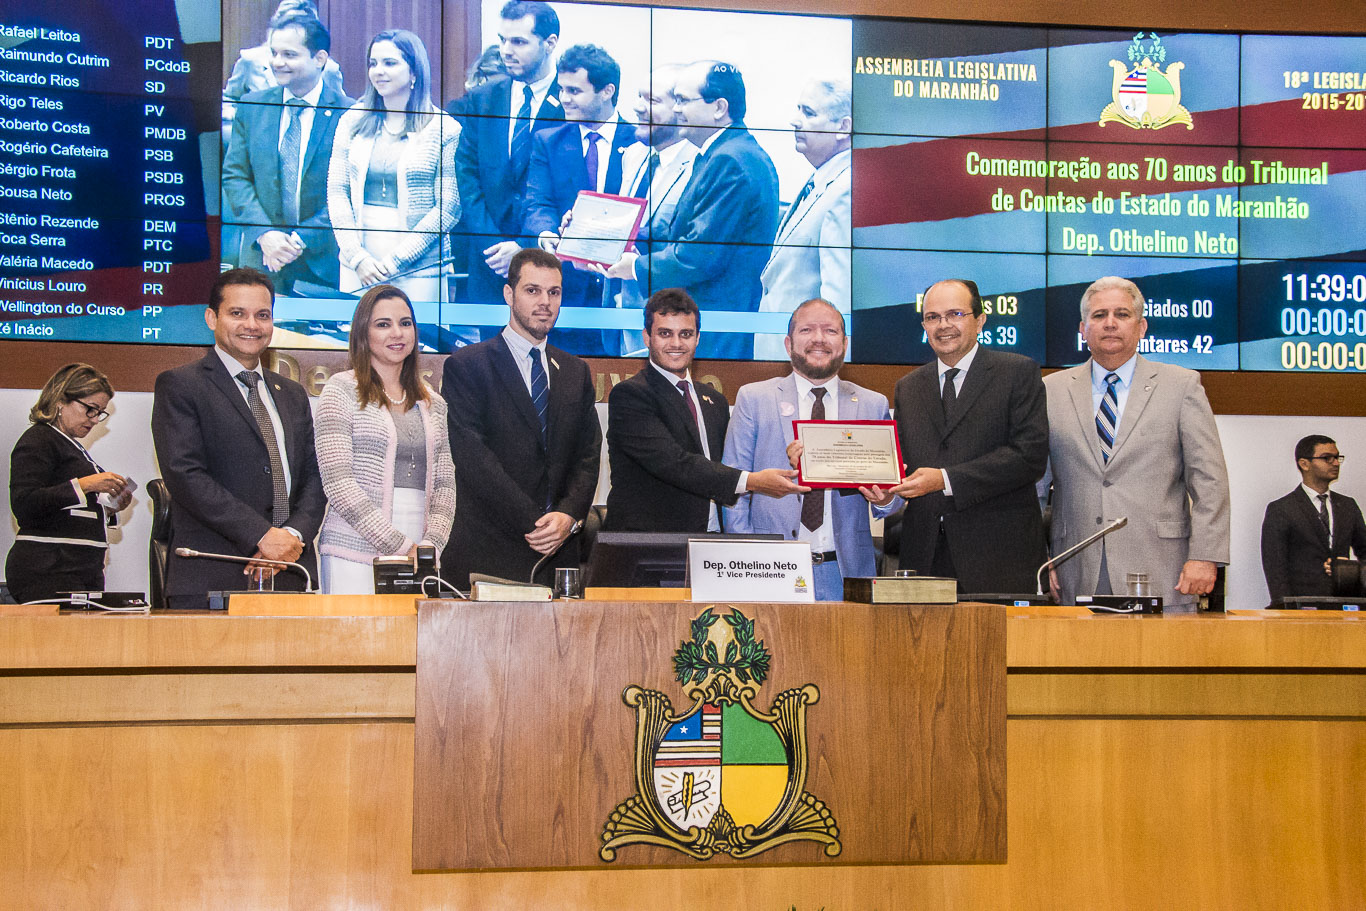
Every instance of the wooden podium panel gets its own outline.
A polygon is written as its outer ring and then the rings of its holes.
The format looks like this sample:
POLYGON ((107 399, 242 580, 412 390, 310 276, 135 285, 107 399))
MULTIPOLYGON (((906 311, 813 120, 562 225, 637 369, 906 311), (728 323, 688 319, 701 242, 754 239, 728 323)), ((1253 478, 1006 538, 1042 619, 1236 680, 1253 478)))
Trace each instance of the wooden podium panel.
MULTIPOLYGON (((695 860, 670 848, 635 843, 621 848, 610 866, 600 855, 604 825, 618 805, 635 793, 636 713, 622 698, 631 685, 667 695, 676 719, 693 707, 674 677, 674 654, 707 604, 565 602, 536 604, 424 602, 419 605, 414 788, 414 870, 452 870, 694 865, 695 860)), ((805 709, 806 792, 823 802, 839 828, 836 857, 815 841, 792 841, 751 857, 754 863, 1002 863, 1006 860, 1005 608, 988 605, 737 604, 770 654, 769 674, 752 703, 766 712, 779 692, 814 685, 820 697, 805 709)), ((720 853, 709 864, 735 862, 720 853)), ((730 614, 731 605, 716 605, 715 613, 730 614)))

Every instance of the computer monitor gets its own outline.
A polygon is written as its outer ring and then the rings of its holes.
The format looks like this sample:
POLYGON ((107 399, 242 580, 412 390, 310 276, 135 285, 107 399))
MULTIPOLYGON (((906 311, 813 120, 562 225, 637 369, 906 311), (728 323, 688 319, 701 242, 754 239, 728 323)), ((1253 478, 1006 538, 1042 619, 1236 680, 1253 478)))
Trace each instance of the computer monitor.
POLYGON ((688 533, 684 532, 600 532, 592 548, 587 568, 585 587, 642 587, 681 588, 687 586, 687 570, 688 544, 690 540, 782 541, 784 536, 776 534, 688 533))

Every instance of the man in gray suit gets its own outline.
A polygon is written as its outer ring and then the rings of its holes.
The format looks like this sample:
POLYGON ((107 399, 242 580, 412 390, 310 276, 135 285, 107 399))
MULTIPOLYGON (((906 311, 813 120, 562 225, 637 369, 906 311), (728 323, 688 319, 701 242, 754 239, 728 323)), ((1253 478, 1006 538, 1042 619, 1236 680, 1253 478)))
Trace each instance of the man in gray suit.
POLYGON ((1082 296, 1080 331, 1092 354, 1088 362, 1046 377, 1053 489, 1052 548, 1056 555, 1119 517, 1128 517, 1127 525, 1057 568, 1056 585, 1062 603, 1073 603, 1077 595, 1124 593, 1127 572, 1147 572, 1153 593, 1166 598, 1169 608, 1192 610, 1195 598, 1214 589, 1217 567, 1229 559, 1230 503, 1227 473, 1216 424, 1197 372, 1147 360, 1136 353, 1147 328, 1144 295, 1132 281, 1109 275, 1094 282, 1082 296))
MULTIPOLYGON (((842 314, 849 314, 851 305, 852 169, 851 134, 851 86, 846 79, 812 81, 801 94, 792 124, 796 149, 816 169, 789 206, 779 226, 771 257, 761 273, 762 293, 759 312, 790 312, 802 301, 817 297, 830 301, 842 314)), ((785 358, 784 337, 777 334, 755 334, 755 359, 779 360, 785 358)))

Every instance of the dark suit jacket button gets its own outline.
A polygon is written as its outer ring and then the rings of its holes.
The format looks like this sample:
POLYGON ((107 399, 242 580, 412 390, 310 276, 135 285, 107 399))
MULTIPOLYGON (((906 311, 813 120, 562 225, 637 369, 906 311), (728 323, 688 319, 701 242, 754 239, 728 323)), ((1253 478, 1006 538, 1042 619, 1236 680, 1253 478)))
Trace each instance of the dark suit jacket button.
POLYGON ((1098 525, 1102 524, 1102 517, 1097 517, 1096 520, 1096 524, 1098 525))
POLYGON ((1107 479, 1108 480, 1103 481, 1103 487, 1108 488, 1112 486, 1113 482, 1107 479))
POLYGON ((268 464, 263 467, 263 473, 267 475, 271 475, 271 469, 268 464))

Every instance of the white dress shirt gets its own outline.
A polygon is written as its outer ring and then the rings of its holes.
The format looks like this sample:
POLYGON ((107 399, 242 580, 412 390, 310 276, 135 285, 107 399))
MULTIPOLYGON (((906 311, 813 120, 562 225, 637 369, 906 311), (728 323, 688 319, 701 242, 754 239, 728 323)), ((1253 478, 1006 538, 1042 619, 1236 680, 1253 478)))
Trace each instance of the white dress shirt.
POLYGON ((607 173, 612 152, 611 139, 618 122, 618 115, 614 112, 606 123, 596 124, 580 123, 581 150, 586 165, 589 152, 589 133, 593 132, 599 134, 595 143, 598 149, 598 161, 595 191, 601 193, 605 192, 607 173))
POLYGON ((280 113, 280 122, 276 148, 282 146, 291 118, 289 101, 294 98, 294 106, 301 102, 304 106, 299 117, 301 133, 300 138, 300 166, 298 170, 298 183, 293 189, 296 199, 300 192, 303 175, 303 159, 306 154, 317 107, 324 87, 320 78, 313 88, 303 96, 295 96, 288 89, 284 90, 283 102, 280 113))
MULTIPOLYGON (((692 401, 694 410, 697 415, 699 435, 703 454, 706 458, 711 459, 710 447, 701 405, 690 370, 682 377, 664 369, 650 359, 649 364, 676 388, 679 381, 688 382, 688 394, 692 401)), ((708 531, 721 531, 717 503, 712 500, 709 505, 708 531)), ((742 470, 735 489, 736 494, 744 494, 750 471, 742 470)))
MULTIPOLYGON (((839 420, 838 390, 839 380, 837 375, 819 384, 815 384, 794 371, 793 376, 797 389, 798 416, 800 420, 810 420, 815 398, 812 390, 818 386, 826 390, 823 399, 825 410, 825 420, 839 420)), ((798 523, 797 540, 809 542, 813 553, 826 553, 836 551, 832 510, 834 493, 830 488, 823 491, 824 500, 823 524, 813 531, 798 523)))
MULTIPOLYGON (((282 463, 286 489, 292 492, 292 480, 281 419, 274 403, 271 385, 259 362, 253 371, 261 378, 257 386, 261 393, 261 398, 270 417, 282 463)), ((249 388, 237 378, 238 373, 249 369, 216 344, 214 350, 226 368, 243 400, 249 404, 249 388)))
MULTIPOLYGON (((967 354, 962 357, 955 366, 959 371, 954 378, 954 389, 956 398, 960 395, 969 369, 974 361, 980 345, 974 344, 967 354)), ((942 401, 946 372, 951 368, 941 360, 937 360, 938 380, 938 387, 942 401)), ((941 469, 945 496, 953 496, 952 489, 947 469, 941 469)))
POLYGON ((509 347, 529 394, 531 394, 531 375, 530 352, 533 348, 539 350, 543 369, 546 373, 547 391, 550 385, 550 374, 551 366, 548 359, 547 344, 545 339, 534 345, 509 325, 502 330, 502 337, 509 347))
POLYGON ((1098 412, 1107 387, 1105 377, 1112 372, 1116 373, 1120 380, 1114 385, 1117 399, 1115 428, 1117 434, 1121 424, 1123 415, 1136 367, 1137 353, 1113 372, 1091 360, 1093 412, 1098 412))
MULTIPOLYGON (((511 142, 517 126, 517 118, 525 99, 525 88, 529 83, 514 79, 511 84, 508 136, 509 151, 511 151, 511 142)), ((532 91, 531 110, 533 130, 535 127, 535 117, 545 100, 556 74, 554 68, 544 77, 530 84, 532 91)))
MULTIPOLYGON (((1319 511, 1319 492, 1302 483, 1301 489, 1310 499, 1311 505, 1316 515, 1319 511)), ((1333 524, 1332 501, 1330 494, 1326 504, 1326 510, 1328 518, 1328 532, 1330 547, 1332 543, 1333 524)))

